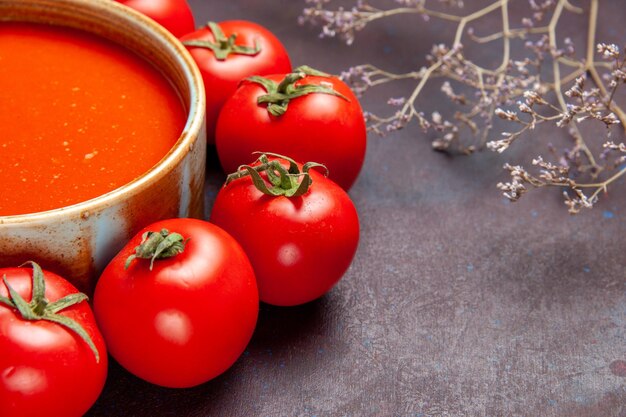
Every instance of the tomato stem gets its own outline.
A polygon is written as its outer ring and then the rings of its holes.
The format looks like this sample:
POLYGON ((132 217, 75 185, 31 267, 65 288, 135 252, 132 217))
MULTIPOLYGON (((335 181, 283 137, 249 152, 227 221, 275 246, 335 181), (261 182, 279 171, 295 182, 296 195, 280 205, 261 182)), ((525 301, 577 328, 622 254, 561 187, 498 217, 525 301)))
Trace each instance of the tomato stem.
POLYGON ((251 56, 255 56, 261 52, 261 47, 258 39, 255 39, 255 43, 254 47, 250 47, 236 44, 238 34, 234 33, 227 38, 218 24, 211 21, 206 25, 213 35, 215 42, 199 40, 186 40, 182 42, 184 45, 188 46, 204 48, 212 50, 216 59, 220 61, 223 61, 227 59, 229 55, 234 54, 251 56))
POLYGON ((304 195, 309 189, 313 181, 308 170, 315 167, 322 167, 328 174, 328 169, 322 164, 311 162, 304 164, 301 172, 295 160, 285 156, 267 152, 265 153, 255 152, 261 156, 255 161, 260 163, 257 165, 241 165, 236 172, 229 175, 226 180, 225 186, 231 182, 244 177, 250 176, 256 188, 263 193, 267 195, 275 196, 298 197, 304 195), (279 158, 289 163, 289 168, 285 168, 279 161, 275 159, 270 161, 268 156, 279 158), (270 185, 261 177, 260 172, 265 172, 270 185))
POLYGON ((17 310, 22 319, 32 321, 44 320, 56 323, 64 327, 78 335, 90 348, 94 354, 97 363, 100 361, 100 355, 92 339, 82 326, 77 322, 69 317, 57 313, 81 302, 88 300, 87 294, 79 293, 70 294, 54 302, 50 303, 45 297, 45 281, 43 272, 40 266, 34 261, 29 261, 23 265, 29 264, 33 267, 32 289, 31 302, 26 302, 24 298, 16 291, 12 287, 5 276, 3 276, 3 282, 9 292, 9 298, 0 296, 0 303, 17 310))
POLYGON ((290 100, 313 93, 317 93, 333 95, 349 101, 349 99, 334 89, 331 83, 295 85, 298 81, 309 76, 325 77, 327 78, 331 77, 330 75, 314 69, 308 66, 299 66, 292 73, 286 74, 282 81, 278 83, 270 79, 258 76, 253 76, 246 79, 247 81, 259 84, 266 90, 267 94, 257 97, 257 104, 262 104, 267 103, 267 110, 273 116, 278 117, 284 114, 287 110, 290 100))
POLYGON ((184 239, 183 236, 177 233, 170 233, 167 229, 163 229, 159 232, 146 231, 142 236, 142 241, 140 245, 136 246, 134 254, 129 256, 125 263, 125 269, 128 269, 133 260, 137 258, 144 259, 150 259, 150 265, 149 269, 152 271, 155 259, 163 259, 171 257, 183 252, 188 239, 184 239))

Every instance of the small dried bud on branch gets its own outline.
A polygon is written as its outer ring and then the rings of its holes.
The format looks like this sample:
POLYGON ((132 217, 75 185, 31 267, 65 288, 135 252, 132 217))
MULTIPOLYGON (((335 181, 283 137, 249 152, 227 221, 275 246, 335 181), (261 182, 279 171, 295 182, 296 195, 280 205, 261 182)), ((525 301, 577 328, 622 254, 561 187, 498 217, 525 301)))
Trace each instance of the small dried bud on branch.
POLYGON ((618 46, 614 44, 610 44, 600 43, 597 46, 597 51, 600 55, 601 53, 605 59, 619 59, 620 51, 618 46))

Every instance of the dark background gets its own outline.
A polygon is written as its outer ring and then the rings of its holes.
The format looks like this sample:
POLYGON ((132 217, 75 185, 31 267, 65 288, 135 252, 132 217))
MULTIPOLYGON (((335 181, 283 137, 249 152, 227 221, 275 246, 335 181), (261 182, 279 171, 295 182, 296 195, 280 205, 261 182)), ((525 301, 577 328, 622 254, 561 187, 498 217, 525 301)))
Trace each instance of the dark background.
MULTIPOLYGON (((577 216, 569 216, 557 190, 538 190, 512 205, 500 195, 494 184, 507 178, 500 167, 511 157, 526 161, 544 150, 545 137, 539 133, 506 156, 487 152, 471 157, 450 157, 431 151, 429 138, 414 126, 386 137, 370 135, 365 166, 351 193, 361 219, 361 241, 355 260, 343 280, 324 298, 299 308, 274 308, 262 304, 258 326, 250 345, 238 362, 227 373, 201 386, 183 390, 164 389, 143 382, 112 363, 106 389, 88 416, 303 416, 626 416, 626 200, 624 180, 614 186, 596 207, 577 216)), ((397 72, 419 68, 433 43, 451 40, 450 28, 436 21, 424 25, 410 17, 398 17, 375 24, 361 33, 351 48, 333 39, 317 39, 318 28, 298 26, 297 19, 305 1, 191 0, 198 26, 208 20, 248 19, 265 25, 283 41, 296 65, 307 64, 334 73, 367 61, 397 72)), ((625 11, 622 0, 602 1, 601 39, 623 42, 625 11)), ((384 112, 387 97, 402 95, 402 85, 391 91, 379 90, 363 99, 366 110, 384 112)), ((209 152, 208 196, 210 201, 223 180, 213 151, 209 152)), ((447 108, 447 101, 438 93, 428 96, 425 113, 447 108)), ((576 40, 583 40, 584 31, 566 25, 576 40)), ((499 60, 500 48, 495 44, 491 53, 499 60)), ((499 22, 498 14, 489 17, 486 24, 499 22)), ((466 0, 468 6, 487 1, 466 0)))

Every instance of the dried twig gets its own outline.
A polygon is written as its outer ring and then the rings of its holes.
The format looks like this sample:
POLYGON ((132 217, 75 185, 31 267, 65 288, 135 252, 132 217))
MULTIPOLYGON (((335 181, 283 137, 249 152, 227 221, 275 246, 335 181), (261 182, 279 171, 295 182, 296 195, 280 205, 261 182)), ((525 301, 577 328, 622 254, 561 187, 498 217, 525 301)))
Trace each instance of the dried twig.
POLYGON ((583 207, 592 207, 600 193, 624 175, 622 144, 610 145, 612 125, 620 124, 626 130, 626 114, 615 100, 626 80, 626 55, 615 45, 595 44, 600 0, 590 0, 588 11, 577 7, 568 0, 528 0, 530 16, 522 19, 520 28, 513 24, 509 11, 509 0, 497 0, 472 13, 455 15, 464 7, 463 0, 437 0, 455 10, 449 13, 430 7, 435 0, 396 0, 394 6, 387 9, 376 7, 367 0, 358 0, 352 8, 329 9, 332 0, 306 0, 308 4, 301 17, 301 22, 311 22, 322 26, 321 36, 337 36, 352 44, 357 33, 373 21, 400 14, 410 14, 425 20, 435 18, 452 22, 456 27, 451 45, 436 44, 426 58, 427 65, 417 70, 398 74, 367 64, 359 65, 348 69, 341 76, 352 85, 357 94, 364 94, 370 89, 402 80, 415 80, 414 88, 408 96, 388 99, 394 111, 387 116, 365 113, 369 128, 381 134, 404 128, 408 123, 417 122, 424 130, 438 132, 432 146, 437 150, 467 154, 487 148, 501 153, 540 124, 550 123, 566 129, 574 144, 558 157, 558 164, 545 163, 542 158, 535 159, 532 164, 540 172, 533 176, 520 166, 505 165, 512 178, 511 182, 497 185, 514 202, 530 187, 558 186, 566 189, 566 203, 571 213, 576 213, 583 207), (587 41, 584 57, 577 57, 573 43, 568 39, 558 42, 558 25, 565 13, 587 14, 587 41), (426 84, 442 77, 441 90, 459 109, 452 120, 446 120, 440 112, 420 110, 418 100, 426 84), (501 40, 503 58, 495 69, 482 66, 464 55, 464 42, 469 41, 482 45, 501 40), (595 121, 605 126, 605 145, 600 154, 594 153, 578 124, 595 121), (475 33, 480 27, 480 19, 492 13, 500 13, 501 30, 481 35, 475 33), (501 132, 501 139, 491 140, 495 117, 520 126, 518 130, 501 132), (522 39, 528 53, 525 59, 512 59, 515 39, 522 39), (595 189, 588 198, 582 193, 582 189, 595 189), (550 77, 545 80, 545 68, 550 69, 550 77), (548 96, 555 96, 555 102, 549 102, 548 96), (476 24, 478 29, 469 28, 468 24, 476 24), (594 85, 589 89, 584 89, 589 82, 594 85), (604 59, 596 60, 598 54, 604 59))

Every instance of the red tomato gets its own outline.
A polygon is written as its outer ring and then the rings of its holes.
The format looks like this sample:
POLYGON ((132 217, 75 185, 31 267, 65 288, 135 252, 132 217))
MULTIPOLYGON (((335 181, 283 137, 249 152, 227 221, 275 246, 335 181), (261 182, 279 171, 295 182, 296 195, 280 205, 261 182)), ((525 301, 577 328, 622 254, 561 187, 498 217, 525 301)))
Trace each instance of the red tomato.
POLYGON ((174 36, 179 37, 191 32, 195 31, 195 24, 193 15, 190 7, 186 0, 116 0, 116 1, 136 10, 151 18, 171 32, 174 36))
MULTIPOLYGON (((295 86, 313 85, 330 87, 344 97, 323 93, 314 93, 291 99, 284 114, 276 116, 269 113, 268 104, 258 103, 259 97, 268 95, 267 89, 258 83, 249 81, 243 82, 235 93, 224 105, 219 117, 216 134, 216 145, 220 161, 225 172, 233 172, 240 165, 250 161, 252 153, 256 151, 269 151, 289 156, 299 161, 315 161, 328 166, 330 178, 347 191, 356 180, 364 161, 366 142, 366 129, 360 104, 348 86, 335 77, 308 76, 296 81, 295 86)), ((273 75, 265 78, 279 84, 286 75, 273 75)))
POLYGON ((107 357, 105 345, 85 296, 67 281, 59 276, 47 271, 43 271, 34 263, 32 268, 0 268, 0 277, 6 277, 5 281, 0 283, 0 336, 0 416, 5 417, 78 417, 83 415, 97 399, 104 385, 107 373, 107 357), (5 301, 15 302, 17 297, 28 303, 35 299, 35 313, 40 319, 26 320, 17 307, 9 307, 5 301), (72 320, 82 328, 92 342, 95 350, 79 335, 58 322, 72 320), (78 297, 69 306, 60 310, 51 311, 65 296, 78 297), (39 281, 32 276, 41 272, 44 276, 39 281), (10 294, 9 285, 18 295, 10 294))
POLYGON ((106 267, 97 284, 94 299, 94 312, 112 356, 128 371, 149 382, 168 387, 191 387, 212 379, 230 367, 244 350, 252 335, 258 315, 258 292, 253 271, 245 254, 237 242, 223 230, 207 222, 193 219, 171 219, 154 223, 137 234, 106 267), (142 235, 148 231, 158 232, 163 229, 178 233, 188 240, 182 252, 168 258, 156 260, 150 271, 151 260, 133 259, 125 270, 125 264, 142 240, 142 235))
POLYGON ((286 50, 279 40, 269 31, 260 25, 247 21, 234 20, 222 22, 218 24, 210 23, 194 32, 182 37, 181 41, 185 44, 200 69, 206 90, 207 124, 207 139, 209 143, 214 143, 215 128, 220 110, 224 103, 235 91, 241 80, 253 75, 262 75, 274 73, 291 72, 291 64, 286 50), (208 42, 214 46, 200 46, 208 42))
MULTIPOLYGON (((287 306, 303 304, 321 296, 330 290, 341 278, 349 266, 356 252, 359 236, 359 226, 357 213, 353 204, 343 189, 316 171, 309 171, 312 183, 304 195, 291 197, 266 195, 255 186, 249 176, 232 181, 219 191, 212 210, 211 220, 236 238, 248 254, 256 275, 261 300, 272 305, 287 306)), ((262 177, 267 180, 267 175, 263 172, 262 177)))

